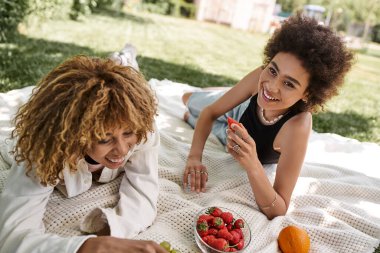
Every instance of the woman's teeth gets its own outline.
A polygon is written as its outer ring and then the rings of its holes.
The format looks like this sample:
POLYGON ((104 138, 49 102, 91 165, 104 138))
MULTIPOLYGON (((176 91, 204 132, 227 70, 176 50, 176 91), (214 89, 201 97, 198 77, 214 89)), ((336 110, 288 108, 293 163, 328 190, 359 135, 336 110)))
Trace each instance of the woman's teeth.
POLYGON ((267 94, 266 90, 264 88, 263 93, 265 97, 266 98, 273 101, 277 101, 279 100, 275 98, 270 96, 271 95, 267 94))
POLYGON ((118 163, 123 162, 125 158, 123 157, 121 158, 115 159, 107 158, 110 162, 114 163, 118 163))

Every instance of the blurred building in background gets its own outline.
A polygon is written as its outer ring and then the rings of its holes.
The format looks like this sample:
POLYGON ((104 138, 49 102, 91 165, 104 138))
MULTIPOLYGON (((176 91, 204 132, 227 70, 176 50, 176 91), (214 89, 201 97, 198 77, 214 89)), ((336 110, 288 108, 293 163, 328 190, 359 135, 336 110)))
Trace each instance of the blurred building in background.
POLYGON ((316 20, 321 24, 325 24, 325 21, 324 14, 326 10, 323 6, 317 5, 304 5, 303 8, 303 14, 316 20))
POLYGON ((195 0, 194 2, 197 8, 196 19, 202 21, 210 21, 231 26, 233 28, 249 31, 266 33, 268 31, 270 26, 275 7, 276 0, 195 0))

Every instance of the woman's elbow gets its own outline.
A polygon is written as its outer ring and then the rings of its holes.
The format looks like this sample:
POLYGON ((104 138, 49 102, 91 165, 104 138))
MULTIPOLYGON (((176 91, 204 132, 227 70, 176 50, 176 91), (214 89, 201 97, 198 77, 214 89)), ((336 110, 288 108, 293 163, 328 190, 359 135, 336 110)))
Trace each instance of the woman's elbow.
POLYGON ((284 200, 283 204, 276 208, 272 207, 273 209, 266 212, 265 212, 262 210, 261 210, 266 216, 268 220, 271 220, 279 216, 285 216, 287 212, 289 205, 290 204, 285 201, 284 200))
POLYGON ((215 120, 220 116, 218 115, 214 112, 214 111, 212 106, 210 105, 208 106, 206 106, 201 112, 200 117, 205 118, 207 118, 213 121, 215 120))
POLYGON ((287 210, 284 210, 284 211, 273 213, 264 213, 269 221, 270 220, 271 220, 279 216, 285 216, 287 212, 287 210))

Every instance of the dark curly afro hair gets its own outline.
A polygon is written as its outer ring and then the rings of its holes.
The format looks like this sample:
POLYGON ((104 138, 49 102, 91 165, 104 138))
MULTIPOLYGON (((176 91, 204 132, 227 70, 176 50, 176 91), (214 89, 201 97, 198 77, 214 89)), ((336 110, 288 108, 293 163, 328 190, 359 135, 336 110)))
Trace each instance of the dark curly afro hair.
POLYGON ((351 51, 347 49, 341 38, 326 26, 320 24, 314 19, 303 16, 299 12, 298 14, 288 18, 269 40, 264 50, 264 62, 265 67, 274 58, 277 53, 282 52, 291 53, 301 61, 303 66, 310 74, 309 84, 306 91, 308 95, 307 102, 299 101, 293 107, 303 111, 316 111, 320 108, 332 97, 337 95, 339 87, 343 84, 345 75, 350 69, 353 64, 353 55, 351 51))

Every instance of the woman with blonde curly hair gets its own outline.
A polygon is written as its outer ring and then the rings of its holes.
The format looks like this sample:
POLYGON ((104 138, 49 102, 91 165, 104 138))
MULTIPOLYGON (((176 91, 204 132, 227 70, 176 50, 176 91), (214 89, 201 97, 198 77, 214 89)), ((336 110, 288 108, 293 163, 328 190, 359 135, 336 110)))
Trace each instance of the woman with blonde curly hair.
POLYGON ((149 86, 141 74, 132 67, 120 65, 109 59, 92 58, 84 56, 77 56, 62 63, 43 78, 33 91, 29 101, 20 108, 15 118, 15 128, 11 135, 16 141, 14 152, 14 161, 7 182, 0 198, 0 252, 59 252, 87 252, 166 252, 163 248, 154 242, 123 239, 118 238, 131 238, 151 225, 156 216, 158 193, 158 158, 159 136, 154 120, 157 110, 156 100, 149 86), (97 237, 93 235, 64 238, 42 232, 42 218, 50 195, 56 186, 68 198, 81 194, 90 188, 93 180, 103 183, 109 182, 117 177, 121 172, 125 172, 119 189, 120 199, 115 208, 95 208, 84 218, 81 228, 84 232, 100 235, 111 235, 97 237))

